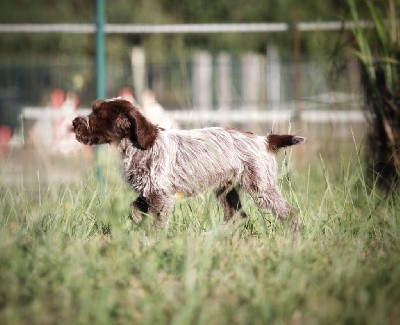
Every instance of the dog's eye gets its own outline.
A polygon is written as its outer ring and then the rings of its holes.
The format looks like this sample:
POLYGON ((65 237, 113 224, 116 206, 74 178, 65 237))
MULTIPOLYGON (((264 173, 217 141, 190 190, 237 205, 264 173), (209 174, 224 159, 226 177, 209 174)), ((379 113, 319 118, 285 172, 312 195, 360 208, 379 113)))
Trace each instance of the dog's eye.
POLYGON ((108 117, 108 113, 104 110, 99 110, 95 112, 94 111, 95 116, 96 116, 106 119, 108 117))

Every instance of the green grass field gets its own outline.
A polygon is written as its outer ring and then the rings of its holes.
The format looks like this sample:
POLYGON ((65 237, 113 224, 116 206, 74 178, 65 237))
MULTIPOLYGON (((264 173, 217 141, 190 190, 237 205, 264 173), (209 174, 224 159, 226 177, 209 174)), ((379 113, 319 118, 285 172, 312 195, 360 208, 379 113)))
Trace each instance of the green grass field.
POLYGON ((162 323, 185 324, 268 324, 272 323, 301 324, 394 324, 400 322, 400 193, 386 196, 365 182, 362 165, 357 153, 343 157, 339 154, 319 158, 305 168, 283 168, 280 181, 286 198, 299 209, 302 224, 298 240, 292 244, 290 224, 280 222, 258 210, 250 198, 244 197, 245 209, 250 217, 248 221, 225 224, 215 199, 209 194, 178 203, 164 230, 156 229, 149 218, 140 227, 132 225, 126 217, 133 194, 119 179, 111 177, 100 187, 93 176, 78 185, 51 184, 32 191, 22 188, 0 187, 0 324, 86 323, 105 324, 157 324, 162 323))

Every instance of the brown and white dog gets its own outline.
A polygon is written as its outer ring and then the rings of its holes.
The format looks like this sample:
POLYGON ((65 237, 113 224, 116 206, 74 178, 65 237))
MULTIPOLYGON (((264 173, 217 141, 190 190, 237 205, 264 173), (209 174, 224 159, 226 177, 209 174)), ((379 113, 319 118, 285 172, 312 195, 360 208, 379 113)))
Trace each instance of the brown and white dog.
MULTIPOLYGON (((116 99, 94 101, 92 105, 92 113, 87 116, 79 116, 74 119, 72 128, 79 142, 89 145, 116 143, 122 155, 125 179, 139 196, 131 205, 131 218, 136 223, 140 223, 144 214, 149 213, 155 215, 159 223, 163 224, 163 217, 172 211, 173 203, 177 196, 184 195, 192 196, 207 189, 213 189, 225 213, 225 220, 229 220, 237 212, 245 218, 238 192, 239 187, 250 194, 261 208, 282 219, 288 218, 291 214, 291 208, 282 196, 276 183, 277 164, 274 155, 280 148, 304 142, 304 138, 299 136, 270 134, 265 136, 260 136, 234 129, 216 127, 188 130, 166 130, 155 125, 143 116, 128 100, 116 99)), ((293 225, 297 229, 297 222, 293 225)))

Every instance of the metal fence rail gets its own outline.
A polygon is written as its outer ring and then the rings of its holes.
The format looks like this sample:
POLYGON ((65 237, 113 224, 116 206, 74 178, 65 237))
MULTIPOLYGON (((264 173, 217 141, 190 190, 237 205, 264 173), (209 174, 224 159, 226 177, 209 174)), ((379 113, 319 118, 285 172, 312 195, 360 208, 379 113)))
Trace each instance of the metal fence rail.
MULTIPOLYGON (((294 109, 287 109, 287 108, 267 110, 245 108, 225 111, 223 110, 198 110, 194 109, 178 110, 165 110, 167 116, 180 123, 186 124, 188 123, 193 124, 216 123, 220 124, 231 123, 241 123, 244 121, 251 123, 288 122, 294 119, 296 112, 294 109)), ((361 123, 365 122, 365 116, 362 110, 346 110, 308 109, 302 111, 300 117, 302 121, 313 123, 361 123)), ((71 116, 69 112, 58 111, 50 108, 36 107, 25 107, 22 111, 21 118, 26 119, 33 119, 46 118, 50 119, 71 116)), ((88 114, 92 111, 87 108, 82 108, 75 113, 78 115, 84 115, 88 114)))
MULTIPOLYGON (((105 24, 105 33, 110 34, 163 34, 186 33, 228 33, 277 32, 284 32, 295 29, 302 31, 328 31, 351 30, 355 28, 357 24, 351 21, 328 21, 324 22, 270 23, 219 23, 211 24, 158 24, 154 25, 138 24, 105 24)), ((95 24, 86 24, 0 24, 0 33, 95 33, 95 24)), ((371 28, 374 24, 369 21, 361 21, 358 27, 365 28, 371 28)))

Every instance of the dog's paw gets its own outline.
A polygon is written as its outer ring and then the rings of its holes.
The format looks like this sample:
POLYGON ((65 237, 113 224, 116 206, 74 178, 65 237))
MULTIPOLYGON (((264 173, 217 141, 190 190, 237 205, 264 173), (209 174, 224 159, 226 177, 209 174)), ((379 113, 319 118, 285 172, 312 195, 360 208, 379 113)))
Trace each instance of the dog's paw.
POLYGON ((130 214, 128 218, 131 220, 132 220, 133 223, 137 225, 141 223, 143 219, 143 216, 140 214, 132 213, 134 214, 130 214))

